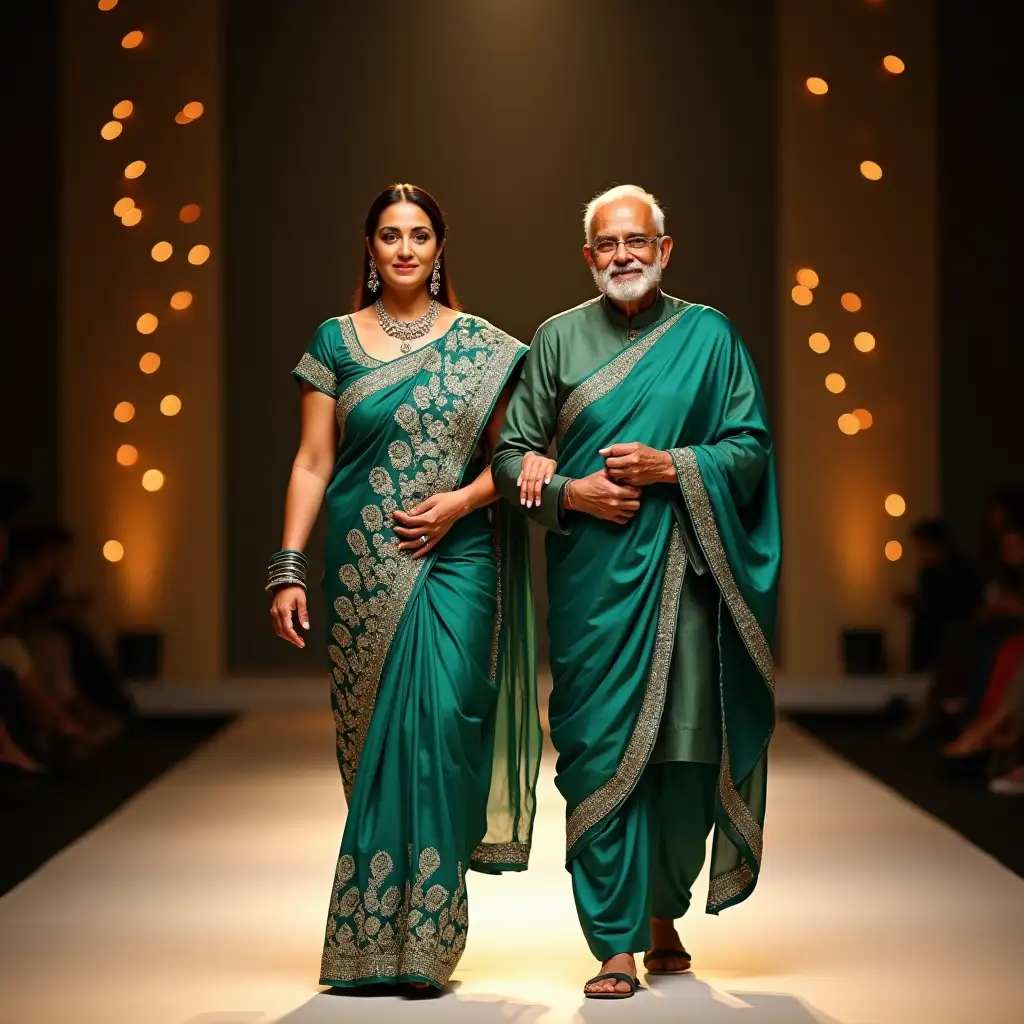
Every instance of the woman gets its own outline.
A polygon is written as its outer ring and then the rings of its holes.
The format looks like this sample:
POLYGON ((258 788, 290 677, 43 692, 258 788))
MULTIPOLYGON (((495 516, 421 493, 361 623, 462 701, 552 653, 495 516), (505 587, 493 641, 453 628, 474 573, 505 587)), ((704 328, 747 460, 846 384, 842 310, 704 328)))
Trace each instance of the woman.
POLYGON ((376 197, 366 217, 364 273, 351 314, 322 323, 293 373, 302 385, 302 437, 288 486, 282 549, 270 561, 267 589, 275 592, 271 610, 277 635, 303 648, 308 629, 304 545, 326 494, 328 522, 324 587, 331 621, 329 647, 337 752, 349 810, 330 905, 320 982, 337 988, 382 982, 443 989, 461 957, 468 926, 465 871, 524 870, 528 860, 541 741, 536 702, 533 626, 525 520, 497 498, 489 463, 524 346, 480 318, 462 313, 447 276, 444 217, 431 195, 411 185, 395 185, 376 197))

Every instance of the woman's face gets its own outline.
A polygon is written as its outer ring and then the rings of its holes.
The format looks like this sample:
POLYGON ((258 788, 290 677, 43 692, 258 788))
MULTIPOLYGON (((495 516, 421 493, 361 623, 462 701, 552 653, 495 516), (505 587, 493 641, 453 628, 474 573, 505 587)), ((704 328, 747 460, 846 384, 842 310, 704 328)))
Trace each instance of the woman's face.
POLYGON ((375 235, 368 242, 370 254, 376 263, 382 283, 387 287, 400 291, 412 291, 426 287, 433 270, 433 263, 441 251, 436 234, 425 211, 414 203, 400 202, 387 207, 381 214, 375 235))

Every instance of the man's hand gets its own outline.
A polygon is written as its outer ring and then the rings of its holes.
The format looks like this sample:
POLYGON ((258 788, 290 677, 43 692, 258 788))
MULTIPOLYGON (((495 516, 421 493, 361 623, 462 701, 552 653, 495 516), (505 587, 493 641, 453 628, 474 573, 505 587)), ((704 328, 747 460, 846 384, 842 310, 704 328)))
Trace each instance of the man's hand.
POLYGON ((533 452, 526 452, 523 459, 521 471, 516 483, 520 490, 520 503, 528 508, 540 505, 543 488, 549 483, 557 467, 555 461, 551 459, 533 452))
POLYGON ((586 477, 572 480, 566 486, 564 497, 564 506, 566 510, 580 511, 600 519, 624 525, 630 521, 639 509, 641 492, 637 488, 618 484, 611 480, 606 470, 600 470, 586 477))
POLYGON ((600 450, 599 454, 605 457, 606 470, 610 479, 615 482, 636 488, 655 483, 674 483, 677 478, 675 467, 670 454, 666 451, 657 450, 636 442, 613 445, 600 450))

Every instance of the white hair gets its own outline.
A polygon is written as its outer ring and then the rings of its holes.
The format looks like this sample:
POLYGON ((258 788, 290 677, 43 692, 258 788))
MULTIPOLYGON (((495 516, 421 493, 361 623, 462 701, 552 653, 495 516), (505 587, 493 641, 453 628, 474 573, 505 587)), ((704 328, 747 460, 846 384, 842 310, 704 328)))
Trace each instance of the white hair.
POLYGON ((594 197, 587 205, 584 216, 584 224, 586 240, 589 245, 593 237, 592 229, 594 217, 598 209, 608 203, 627 196, 638 198, 647 204, 651 210, 654 218, 656 234, 660 236, 664 235, 665 227, 665 221, 664 212, 653 195, 637 185, 627 184, 616 186, 594 197))

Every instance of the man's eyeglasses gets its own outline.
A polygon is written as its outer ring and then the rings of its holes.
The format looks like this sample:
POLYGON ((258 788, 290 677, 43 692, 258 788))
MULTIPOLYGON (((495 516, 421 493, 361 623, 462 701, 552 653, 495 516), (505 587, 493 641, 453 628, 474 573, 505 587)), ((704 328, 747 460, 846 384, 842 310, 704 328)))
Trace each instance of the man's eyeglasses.
POLYGON ((592 252, 601 255, 609 255, 616 252, 620 245, 624 245, 628 252, 638 253, 646 251, 660 240, 660 236, 649 237, 638 235, 632 235, 624 239, 614 239, 606 237, 597 237, 589 246, 592 252))

